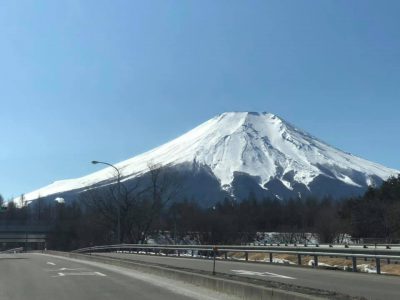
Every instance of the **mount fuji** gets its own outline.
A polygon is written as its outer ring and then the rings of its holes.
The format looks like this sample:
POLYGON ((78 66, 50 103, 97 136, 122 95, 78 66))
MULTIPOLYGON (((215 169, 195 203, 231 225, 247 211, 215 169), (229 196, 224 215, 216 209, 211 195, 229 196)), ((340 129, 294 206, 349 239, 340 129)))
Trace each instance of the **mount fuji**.
MULTIPOLYGON (((391 176, 400 172, 366 160, 332 147, 313 136, 297 128, 276 115, 269 113, 243 112, 228 112, 216 116, 181 136, 161 146, 115 165, 120 171, 123 184, 129 184, 147 174, 149 163, 163 166, 182 175, 183 197, 195 200, 204 205, 209 205, 226 197, 242 200, 251 194, 257 197, 269 197, 282 199, 311 196, 322 197, 329 196, 335 198, 360 195, 370 186, 377 186, 391 176)), ((24 196, 24 201, 31 201, 41 197, 49 198, 64 197, 69 199, 76 198, 82 191, 115 183, 116 171, 110 167, 80 178, 58 181, 24 196)))

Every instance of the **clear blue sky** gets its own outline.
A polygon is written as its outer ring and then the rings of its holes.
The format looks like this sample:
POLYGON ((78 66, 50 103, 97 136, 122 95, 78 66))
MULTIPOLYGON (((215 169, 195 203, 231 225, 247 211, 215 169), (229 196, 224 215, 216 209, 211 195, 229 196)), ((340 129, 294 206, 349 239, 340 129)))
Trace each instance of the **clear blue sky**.
POLYGON ((341 149, 390 167, 400 169, 399 151, 400 147, 400 1, 334 0, 220 1, 216 0, 204 1, 103 1, 95 0, 43 1, 3 0, 0 6, 0 193, 6 198, 28 192, 57 180, 78 177, 97 170, 89 162, 94 159, 116 162, 132 157, 174 138, 223 111, 266 111, 274 113, 341 149))

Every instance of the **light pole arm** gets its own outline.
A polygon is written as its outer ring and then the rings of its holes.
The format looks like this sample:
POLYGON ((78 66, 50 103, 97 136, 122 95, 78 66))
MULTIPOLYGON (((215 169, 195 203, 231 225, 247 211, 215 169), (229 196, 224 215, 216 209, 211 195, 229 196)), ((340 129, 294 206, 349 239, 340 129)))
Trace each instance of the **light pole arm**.
POLYGON ((106 162, 98 161, 92 161, 92 164, 102 164, 107 165, 111 167, 117 172, 118 176, 118 182, 120 182, 121 175, 119 169, 115 166, 112 164, 106 162))

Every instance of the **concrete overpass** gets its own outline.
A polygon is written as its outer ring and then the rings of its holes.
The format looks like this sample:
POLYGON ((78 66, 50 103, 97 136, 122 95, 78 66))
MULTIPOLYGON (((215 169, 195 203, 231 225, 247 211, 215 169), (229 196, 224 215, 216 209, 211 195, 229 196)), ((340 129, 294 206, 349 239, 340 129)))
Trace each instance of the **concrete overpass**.
POLYGON ((35 249, 33 250, 45 249, 48 235, 51 229, 47 226, 37 225, 0 225, 0 249, 3 249, 22 246, 26 249, 35 249))

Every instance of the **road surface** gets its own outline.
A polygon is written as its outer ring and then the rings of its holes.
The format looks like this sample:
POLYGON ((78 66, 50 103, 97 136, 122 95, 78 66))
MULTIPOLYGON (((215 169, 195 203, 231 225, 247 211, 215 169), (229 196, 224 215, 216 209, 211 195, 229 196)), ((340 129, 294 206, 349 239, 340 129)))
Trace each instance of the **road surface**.
POLYGON ((0 300, 94 300, 111 299, 116 300, 139 299, 164 299, 168 300, 199 299, 232 299, 225 296, 197 287, 155 276, 143 274, 132 270, 93 262, 85 262, 54 256, 32 253, 27 254, 0 254, 0 300))
MULTIPOLYGON (((364 297, 368 299, 400 299, 400 276, 391 276, 340 271, 325 270, 275 264, 229 261, 217 260, 216 265, 216 271, 221 273, 232 274, 265 280, 276 281, 309 288, 326 290, 358 297, 364 297)), ((98 253, 95 255, 102 255, 134 260, 165 265, 174 267, 208 271, 212 271, 212 260, 187 258, 183 257, 171 257, 147 255, 116 253, 98 253)))

